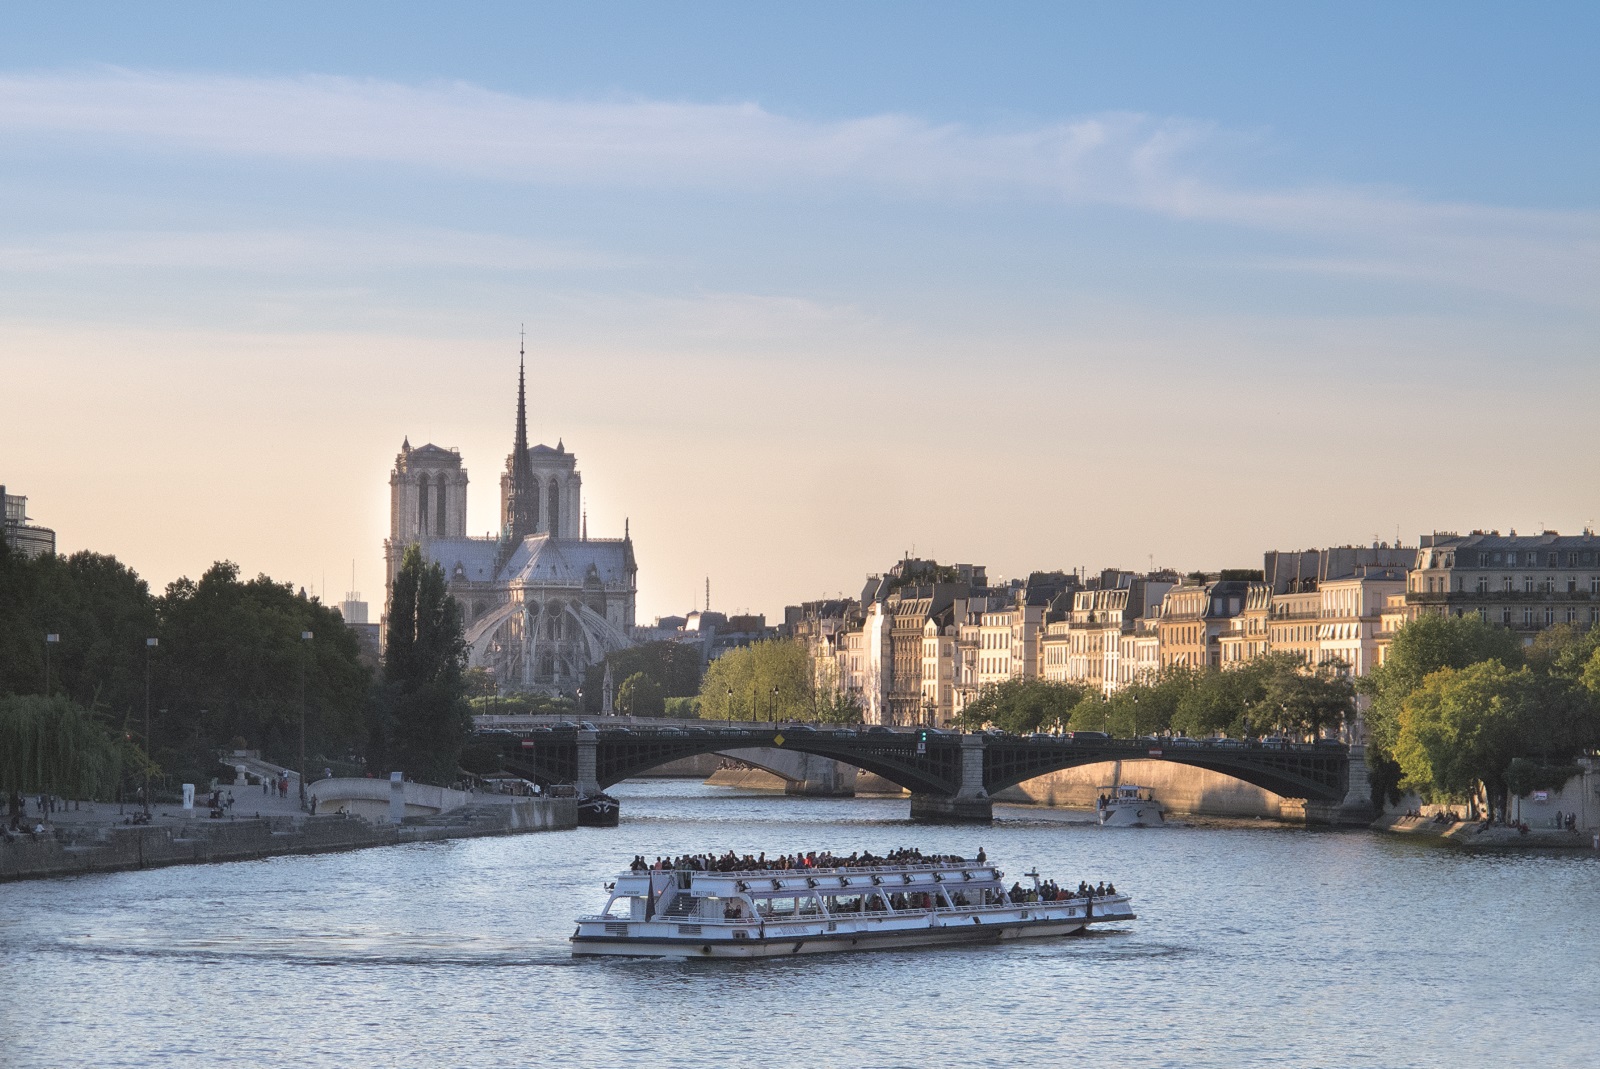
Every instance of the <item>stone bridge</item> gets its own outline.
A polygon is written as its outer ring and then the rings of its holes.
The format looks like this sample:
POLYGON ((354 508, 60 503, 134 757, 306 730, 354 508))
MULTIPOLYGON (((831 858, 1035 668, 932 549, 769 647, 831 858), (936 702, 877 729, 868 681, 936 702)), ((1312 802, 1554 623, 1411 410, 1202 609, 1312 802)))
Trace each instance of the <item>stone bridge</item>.
MULTIPOLYGON (((1306 800, 1308 820, 1333 823, 1349 788, 1350 756, 1347 746, 1329 744, 1269 746, 1227 740, 1178 746, 1145 740, 1040 738, 935 732, 813 728, 791 725, 731 728, 669 726, 495 733, 502 741, 502 766, 508 771, 541 784, 571 783, 582 793, 592 793, 671 761, 704 753, 730 753, 760 747, 825 758, 877 774, 911 792, 911 819, 985 821, 992 818, 991 794, 1037 776, 1075 766, 1121 760, 1163 760, 1194 766, 1240 779, 1284 797, 1306 800)), ((751 762, 771 767, 770 759, 751 762)))

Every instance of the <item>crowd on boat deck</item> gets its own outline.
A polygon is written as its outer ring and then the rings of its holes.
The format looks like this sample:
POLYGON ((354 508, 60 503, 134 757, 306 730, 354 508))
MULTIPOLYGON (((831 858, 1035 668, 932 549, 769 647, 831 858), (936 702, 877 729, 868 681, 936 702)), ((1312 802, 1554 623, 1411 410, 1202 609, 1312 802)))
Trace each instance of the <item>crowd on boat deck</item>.
MULTIPOLYGON (((758 855, 739 855, 732 851, 720 855, 709 853, 656 858, 654 863, 647 862, 642 855, 635 857, 630 865, 632 871, 662 870, 667 871, 739 872, 800 870, 967 863, 969 859, 956 855, 925 854, 914 848, 901 848, 881 856, 868 851, 854 852, 847 856, 813 851, 769 858, 764 852, 758 855)), ((986 851, 980 847, 974 860, 978 865, 987 863, 986 851)))
POLYGON ((1091 886, 1085 881, 1081 881, 1076 891, 1064 890, 1053 881, 1043 881, 1037 889, 1025 889, 1018 883, 1014 883, 1010 892, 1011 902, 1048 902, 1066 900, 1076 898, 1101 897, 1117 894, 1114 885, 1106 882, 1091 886))

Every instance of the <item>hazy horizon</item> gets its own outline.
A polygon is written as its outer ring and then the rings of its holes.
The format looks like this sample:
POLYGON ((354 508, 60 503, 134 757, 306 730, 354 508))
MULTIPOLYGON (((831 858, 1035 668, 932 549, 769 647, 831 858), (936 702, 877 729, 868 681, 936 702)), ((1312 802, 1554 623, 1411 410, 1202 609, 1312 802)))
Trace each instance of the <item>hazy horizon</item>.
POLYGON ((1490 4, 1276 5, 815 5, 800 13, 721 4, 544 11, 491 3, 449 13, 419 5, 288 5, 246 13, 186 4, 11 10, 0 16, 0 352, 10 402, 0 435, 0 480, 58 535, 58 549, 114 553, 158 588, 222 559, 338 600, 351 582, 379 611, 390 470, 403 439, 459 448, 470 477, 468 532, 497 530, 498 478, 512 441, 519 329, 527 325, 530 437, 577 453, 591 535, 636 539, 640 622, 700 606, 709 574, 713 609, 780 614, 784 604, 847 593, 906 553, 987 565, 991 577, 1054 569, 1259 567, 1262 550, 1402 540, 1435 530, 1582 530, 1600 513, 1589 472, 1600 361, 1600 83, 1594 62, 1600 10, 1573 2, 1514 12, 1490 4))

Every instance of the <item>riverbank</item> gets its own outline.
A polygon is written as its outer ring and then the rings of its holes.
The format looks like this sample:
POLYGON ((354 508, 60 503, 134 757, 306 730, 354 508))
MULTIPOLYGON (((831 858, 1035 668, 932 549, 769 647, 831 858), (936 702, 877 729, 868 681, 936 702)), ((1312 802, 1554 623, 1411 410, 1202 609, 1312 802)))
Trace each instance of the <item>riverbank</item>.
POLYGON ((1471 821, 1438 822, 1430 817, 1418 817, 1401 814, 1386 814, 1371 825, 1374 830, 1395 834, 1434 839, 1457 847, 1494 850, 1523 850, 1527 849, 1595 852, 1600 849, 1600 834, 1558 830, 1551 828, 1522 831, 1515 827, 1500 825, 1483 826, 1471 821))
POLYGON ((0 882, 264 858, 287 855, 331 853, 419 842, 571 829, 577 826, 577 800, 538 798, 467 807, 433 816, 410 818, 399 824, 370 821, 355 815, 277 816, 217 820, 161 814, 156 822, 145 826, 88 822, 60 823, 42 836, 23 834, 0 844, 0 882))

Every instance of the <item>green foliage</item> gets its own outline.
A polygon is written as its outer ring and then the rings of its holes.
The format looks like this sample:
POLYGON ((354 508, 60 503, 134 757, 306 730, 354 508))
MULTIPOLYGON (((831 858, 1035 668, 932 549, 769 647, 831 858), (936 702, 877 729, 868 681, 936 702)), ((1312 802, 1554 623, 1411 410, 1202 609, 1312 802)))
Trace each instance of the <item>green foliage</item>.
POLYGON ((824 723, 848 725, 862 723, 864 719, 864 710, 857 695, 835 689, 831 689, 818 693, 816 700, 816 719, 824 723))
POLYGON ((727 651, 714 660, 706 671, 700 689, 701 716, 706 719, 781 720, 813 720, 819 717, 819 696, 813 684, 809 660, 803 645, 790 639, 774 639, 727 651))
POLYGON ((492 681, 489 694, 477 696, 470 699, 471 712, 475 715, 493 714, 505 716, 516 715, 554 715, 570 717, 578 710, 574 699, 561 695, 552 695, 544 693, 513 692, 505 695, 494 695, 492 681))
POLYGON ((143 706, 145 674, 145 638, 158 635, 157 608, 146 583, 113 557, 81 551, 68 557, 49 555, 30 560, 0 543, 0 694, 43 694, 44 688, 45 634, 56 633, 61 639, 49 651, 52 693, 64 694, 80 705, 106 707, 121 713, 143 706))
POLYGON ((978 728, 987 725, 1018 734, 1066 727, 1074 714, 1074 709, 1086 700, 1090 692, 1085 686, 1042 679, 1012 678, 985 688, 976 700, 970 703, 957 718, 957 723, 967 728, 978 728))
POLYGON ((1510 762, 1505 773, 1505 782, 1509 793, 1526 798, 1535 789, 1559 789, 1574 776, 1583 771, 1577 764, 1547 765, 1525 757, 1517 757, 1510 762))
POLYGON ((425 564, 415 543, 407 549, 391 590, 383 685, 376 700, 375 740, 389 767, 402 770, 415 780, 442 784, 455 780, 461 751, 471 729, 470 713, 464 694, 464 674, 467 652, 459 606, 446 592, 443 570, 437 563, 425 564))
POLYGON ((661 640, 610 653, 603 663, 589 666, 586 671, 583 689, 583 709, 587 712, 599 712, 603 706, 603 685, 605 669, 610 666, 613 681, 622 681, 637 673, 643 673, 658 687, 664 697, 689 697, 699 694, 702 674, 701 657, 698 647, 661 640))
POLYGON ((51 691, 144 735, 147 669, 153 757, 172 777, 202 784, 217 774, 216 751, 240 741, 287 765, 298 752, 300 669, 305 669, 309 753, 329 757, 347 755, 365 737, 364 710, 370 681, 355 639, 338 614, 264 577, 241 584, 236 565, 218 562, 196 582, 185 578, 170 585, 162 597, 153 597, 144 581, 114 558, 89 552, 29 559, 0 552, 0 693, 41 693, 45 633, 61 636, 50 648, 51 691), (309 647, 298 637, 304 630, 316 635, 309 647))
POLYGON ((615 701, 615 709, 620 715, 643 717, 659 717, 665 714, 665 702, 659 685, 643 672, 637 672, 624 680, 617 693, 615 701))
POLYGON ((360 661, 358 641, 337 612, 263 576, 241 583, 237 565, 218 561, 196 581, 185 578, 170 584, 160 601, 161 645, 153 651, 156 705, 161 711, 155 736, 157 759, 191 782, 204 783, 217 774, 214 751, 237 736, 281 765, 297 763, 303 679, 308 757, 343 757, 364 742, 370 673, 360 661))
POLYGON ((1517 637, 1509 630, 1490 625, 1474 616, 1451 617, 1428 614, 1409 622, 1399 629, 1390 646, 1385 662, 1361 682, 1361 690, 1373 698, 1365 716, 1370 745, 1379 752, 1393 754, 1398 741, 1401 709, 1409 696, 1418 689, 1430 674, 1444 668, 1460 669, 1491 659, 1509 668, 1523 664, 1523 653, 1517 637))
POLYGON ((0 794, 50 792, 73 798, 111 800, 126 774, 143 775, 146 763, 139 748, 99 717, 64 697, 16 696, 0 699, 0 794))
POLYGON ((678 719, 692 719, 699 718, 701 714, 701 704, 698 695, 690 697, 669 697, 664 699, 664 714, 667 718, 678 719))
POLYGON ((1593 709, 1582 696, 1525 666, 1513 670, 1499 660, 1486 660, 1461 668, 1443 668, 1427 676, 1401 705, 1393 754, 1404 774, 1403 786, 1433 800, 1465 797, 1480 781, 1489 788, 1491 798, 1503 797, 1510 785, 1506 776, 1515 758, 1539 757, 1541 764, 1564 763, 1595 737, 1593 709))
POLYGON ((1370 799, 1374 808, 1381 811, 1387 806, 1398 804, 1404 795, 1400 785, 1404 774, 1398 762, 1377 749, 1369 748, 1366 754, 1370 791, 1370 799))

